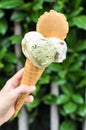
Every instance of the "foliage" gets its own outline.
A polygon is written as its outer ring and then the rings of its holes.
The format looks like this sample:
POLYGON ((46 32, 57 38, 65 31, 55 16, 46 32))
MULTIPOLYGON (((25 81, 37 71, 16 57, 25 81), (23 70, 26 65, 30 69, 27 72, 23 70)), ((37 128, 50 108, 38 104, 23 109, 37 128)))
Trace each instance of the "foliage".
POLYGON ((30 114, 31 113, 32 125, 36 118, 39 114, 39 109, 41 105, 48 106, 55 104, 59 106, 59 113, 62 118, 65 120, 61 120, 60 129, 61 130, 77 130, 78 128, 77 121, 82 122, 86 116, 85 90, 86 82, 86 73, 85 69, 86 63, 86 56, 85 52, 86 46, 86 38, 85 40, 86 34, 86 25, 85 4, 85 0, 74 0, 70 3, 69 0, 61 0, 63 1, 57 0, 59 1, 53 0, 8 0, 10 1, 5 0, 1 0, 0 3, 0 87, 2 88, 7 79, 9 78, 15 73, 18 60, 21 59, 22 63, 24 64, 23 60, 24 58, 23 56, 17 57, 15 54, 15 44, 20 43, 23 36, 26 32, 30 31, 35 30, 36 26, 36 23, 39 17, 43 12, 48 11, 51 9, 55 9, 56 11, 64 13, 68 20, 69 24, 69 32, 67 37, 66 40, 68 47, 67 59, 61 64, 52 64, 48 67, 39 81, 37 85, 37 88, 35 93, 33 94, 35 98, 34 102, 31 104, 27 104, 26 107, 30 114), (54 81, 57 86, 58 86, 60 91, 60 95, 58 96, 57 96, 50 94, 50 90, 51 82, 54 81), (14 34, 14 23, 15 23, 18 22, 21 24, 22 31, 22 35, 20 36, 14 34))

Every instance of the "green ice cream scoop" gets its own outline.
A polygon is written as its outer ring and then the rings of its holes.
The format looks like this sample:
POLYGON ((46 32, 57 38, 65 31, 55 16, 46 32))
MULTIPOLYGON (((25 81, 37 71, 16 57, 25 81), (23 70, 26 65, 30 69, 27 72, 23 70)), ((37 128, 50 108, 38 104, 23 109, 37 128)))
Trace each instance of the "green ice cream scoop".
POLYGON ((35 44, 31 47, 32 59, 33 57, 35 64, 36 62, 38 66, 42 67, 46 67, 55 60, 55 58, 57 55, 57 51, 55 47, 53 45, 52 47, 52 42, 50 40, 46 39, 42 39, 44 38, 40 39, 34 43, 35 44))

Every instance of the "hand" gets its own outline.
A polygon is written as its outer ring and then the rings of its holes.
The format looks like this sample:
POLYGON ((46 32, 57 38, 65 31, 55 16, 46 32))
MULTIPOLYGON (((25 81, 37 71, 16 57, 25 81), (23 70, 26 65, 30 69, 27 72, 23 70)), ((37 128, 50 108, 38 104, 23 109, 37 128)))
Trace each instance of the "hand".
MULTIPOLYGON (((20 85, 21 80, 23 72, 23 69, 22 69, 16 73, 12 78, 8 80, 3 88, 0 92, 0 125, 1 125, 6 122, 11 118, 14 113, 15 109, 15 104, 18 97, 21 93, 27 93, 31 94, 31 93, 35 91, 35 86, 29 86, 29 87, 26 85, 20 85)), ((29 103, 33 101, 33 96, 31 95, 29 95, 26 101, 24 102, 29 102, 29 103)))

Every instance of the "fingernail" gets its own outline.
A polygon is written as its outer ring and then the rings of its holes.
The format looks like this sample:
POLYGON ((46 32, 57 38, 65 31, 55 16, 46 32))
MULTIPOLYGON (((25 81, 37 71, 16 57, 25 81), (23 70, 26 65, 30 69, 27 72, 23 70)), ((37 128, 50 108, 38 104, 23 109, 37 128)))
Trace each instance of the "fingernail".
POLYGON ((29 90, 31 91, 35 91, 36 87, 34 86, 30 86, 29 90))
POLYGON ((34 98, 32 95, 30 95, 29 100, 29 102, 33 102, 34 98))

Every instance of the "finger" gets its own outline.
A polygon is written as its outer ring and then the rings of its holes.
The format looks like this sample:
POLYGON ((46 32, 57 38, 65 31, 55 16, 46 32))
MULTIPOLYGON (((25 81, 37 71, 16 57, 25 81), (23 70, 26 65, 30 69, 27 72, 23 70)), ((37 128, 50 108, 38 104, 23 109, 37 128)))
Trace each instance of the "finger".
POLYGON ((22 69, 18 71, 13 77, 8 80, 6 84, 10 87, 13 87, 14 88, 20 85, 20 83, 23 73, 24 69, 22 69))
POLYGON ((35 89, 35 86, 32 86, 22 85, 20 86, 16 88, 15 88, 13 92, 16 98, 21 94, 29 93, 27 94, 29 94, 35 91, 36 87, 35 89))
POLYGON ((32 95, 29 95, 25 101, 25 103, 29 103, 33 102, 34 98, 32 95))

